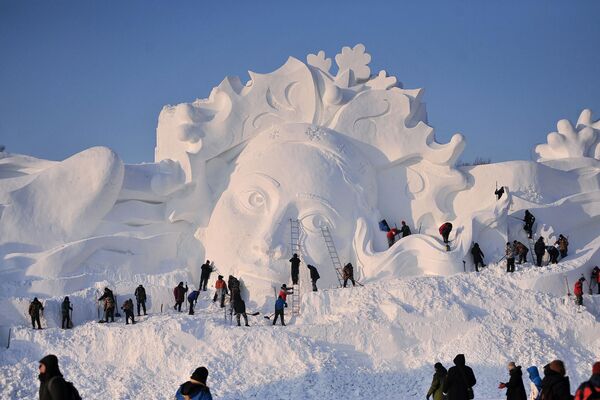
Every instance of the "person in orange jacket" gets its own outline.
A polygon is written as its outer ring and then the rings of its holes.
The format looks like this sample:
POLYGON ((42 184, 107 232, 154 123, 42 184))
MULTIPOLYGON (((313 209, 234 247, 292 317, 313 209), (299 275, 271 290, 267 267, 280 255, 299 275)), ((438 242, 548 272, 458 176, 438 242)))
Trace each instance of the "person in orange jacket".
POLYGON ((216 302, 219 297, 220 300, 220 307, 225 307, 224 303, 225 299, 225 297, 228 293, 227 286, 224 280, 222 275, 219 275, 217 280, 215 284, 215 287, 216 291, 212 302, 216 302))

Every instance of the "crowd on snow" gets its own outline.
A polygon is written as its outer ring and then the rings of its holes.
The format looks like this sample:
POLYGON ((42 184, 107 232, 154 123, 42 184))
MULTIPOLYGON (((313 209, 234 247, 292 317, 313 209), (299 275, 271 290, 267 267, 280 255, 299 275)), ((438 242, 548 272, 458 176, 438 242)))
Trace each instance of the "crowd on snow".
MULTIPOLYGON (((571 393, 570 383, 563 360, 553 360, 543 368, 544 377, 542 379, 536 366, 527 368, 530 384, 529 396, 528 398, 523 380, 522 368, 513 362, 508 363, 508 381, 498 383, 498 389, 502 390, 506 389, 506 400, 590 400, 600 398, 600 362, 593 363, 591 378, 580 384, 573 397, 571 393)), ((476 398, 474 387, 477 382, 475 374, 471 367, 467 366, 464 354, 458 354, 453 361, 455 365, 448 370, 439 362, 434 365, 434 373, 431 385, 426 395, 426 400, 468 400, 476 398)), ((65 380, 58 367, 58 358, 54 355, 48 355, 39 361, 39 378, 40 382, 39 395, 40 400, 53 400, 80 399, 79 393, 73 384, 65 380)), ((199 367, 192 374, 189 380, 180 385, 175 394, 175 400, 212 400, 212 395, 207 384, 208 370, 204 367, 199 367)))

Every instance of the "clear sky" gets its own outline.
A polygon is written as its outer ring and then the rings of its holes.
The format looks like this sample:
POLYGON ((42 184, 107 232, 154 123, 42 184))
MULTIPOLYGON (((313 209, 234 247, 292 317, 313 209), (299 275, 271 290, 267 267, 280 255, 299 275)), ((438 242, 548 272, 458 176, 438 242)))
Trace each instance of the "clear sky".
POLYGON ((560 118, 575 121, 583 108, 595 109, 600 119, 600 1, 347 1, 77 1, 0 1, 0 144, 5 144, 8 151, 59 160, 91 146, 104 145, 115 149, 127 163, 153 161, 157 118, 162 106, 206 97, 225 75, 238 75, 247 80, 246 70, 267 73, 281 66, 290 54, 304 61, 306 54, 323 50, 332 58, 344 46, 363 42, 372 56, 371 71, 384 69, 402 81, 405 88, 424 87, 430 125, 436 128, 437 141, 446 141, 455 131, 465 134, 468 143, 462 160, 470 161, 479 156, 494 160, 529 159, 534 145, 544 140, 560 118))

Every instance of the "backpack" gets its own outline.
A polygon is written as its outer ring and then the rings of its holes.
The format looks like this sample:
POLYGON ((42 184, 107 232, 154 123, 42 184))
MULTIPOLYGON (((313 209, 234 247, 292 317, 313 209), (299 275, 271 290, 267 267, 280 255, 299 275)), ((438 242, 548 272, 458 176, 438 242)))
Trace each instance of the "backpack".
POLYGON ((67 388, 68 396, 66 399, 59 399, 62 400, 82 400, 82 399, 78 391, 74 386, 73 383, 65 380, 64 379, 57 376, 53 376, 48 382, 48 390, 50 391, 51 386, 55 379, 59 378, 62 379, 65 383, 67 388))

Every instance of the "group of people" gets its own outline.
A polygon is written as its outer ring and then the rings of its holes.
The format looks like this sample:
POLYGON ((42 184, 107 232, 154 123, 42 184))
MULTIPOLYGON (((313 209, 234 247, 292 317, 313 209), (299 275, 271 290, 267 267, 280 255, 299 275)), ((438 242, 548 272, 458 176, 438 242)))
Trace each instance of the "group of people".
MULTIPOLYGON (((594 363, 592 367, 592 375, 588 381, 583 382, 575 392, 575 396, 571 395, 570 383, 563 360, 554 360, 542 368, 545 377, 541 378, 537 366, 530 366, 527 370, 530 381, 529 400, 590 400, 600 398, 600 362, 594 363)), ((453 360, 455 365, 448 370, 439 362, 434 365, 434 373, 431 385, 426 395, 426 400, 466 400, 475 398, 473 388, 476 384, 476 378, 471 368, 466 365, 464 354, 459 354, 453 360)), ((506 389, 506 400, 528 400, 523 379, 522 367, 513 362, 507 364, 509 379, 499 383, 498 389, 506 389)))
POLYGON ((402 238, 409 236, 412 233, 409 226, 407 225, 405 221, 401 221, 401 226, 398 230, 398 227, 390 228, 386 220, 384 219, 379 222, 379 226, 382 231, 386 232, 386 236, 389 249, 393 246, 396 241, 396 237, 401 235, 402 238))
MULTIPOLYGON (((588 400, 597 399, 600 394, 600 362, 595 362, 592 367, 592 373, 590 379, 581 383, 573 396, 571 392, 570 381, 567 375, 564 362, 560 360, 553 360, 543 368, 544 377, 542 379, 536 366, 530 366, 527 371, 530 382, 529 400, 588 400)), ((477 382, 473 369, 466 365, 466 360, 464 354, 458 354, 453 361, 455 365, 448 370, 439 362, 434 365, 434 373, 431 385, 426 395, 426 400, 467 400, 475 398, 474 387, 477 382)), ((81 399, 78 391, 72 383, 65 380, 60 370, 57 357, 51 354, 46 356, 39 361, 39 373, 38 378, 40 382, 39 395, 40 400, 81 399)), ((207 385, 208 371, 206 367, 199 367, 194 370, 189 380, 180 385, 175 394, 175 399, 182 400, 212 400, 211 392, 207 385)), ((511 361, 507 366, 508 372, 508 380, 499 383, 498 388, 502 390, 506 389, 506 400, 528 400, 523 377, 522 367, 511 361)))
MULTIPOLYGON (((117 306, 116 297, 112 290, 105 286, 102 296, 98 300, 99 302, 103 302, 104 318, 105 319, 98 321, 103 323, 114 322, 115 314, 115 310, 117 306)), ((147 297, 145 289, 141 283, 134 292, 134 297, 136 298, 137 308, 137 315, 140 316, 142 310, 144 315, 147 315, 146 306, 147 297)), ((130 297, 122 304, 121 309, 125 314, 125 321, 127 325, 130 322, 135 325, 134 310, 134 305, 133 301, 130 297)))
MULTIPOLYGON (((81 400, 81 396, 73 383, 66 380, 63 375, 59 367, 58 356, 50 354, 40 359, 38 369, 39 371, 38 378, 40 385, 38 392, 39 400, 81 400)), ((207 385, 208 371, 206 367, 199 367, 194 370, 189 380, 180 385, 175 394, 175 400, 212 400, 210 389, 207 385)))

